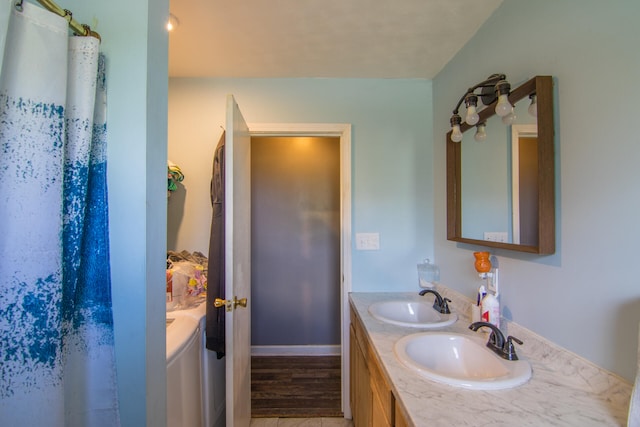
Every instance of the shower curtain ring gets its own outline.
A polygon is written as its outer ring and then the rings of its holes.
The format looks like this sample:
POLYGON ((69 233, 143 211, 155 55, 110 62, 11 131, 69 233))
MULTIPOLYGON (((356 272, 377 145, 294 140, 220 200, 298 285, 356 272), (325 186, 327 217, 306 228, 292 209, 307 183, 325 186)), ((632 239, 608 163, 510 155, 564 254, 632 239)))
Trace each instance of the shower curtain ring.
POLYGON ((68 22, 69 23, 71 22, 73 18, 72 15, 73 15, 71 11, 67 9, 64 9, 65 14, 64 17, 68 22))
POLYGON ((23 0, 19 0, 17 1, 16 1, 15 5, 14 5, 17 11, 18 10, 19 12, 23 12, 23 0))

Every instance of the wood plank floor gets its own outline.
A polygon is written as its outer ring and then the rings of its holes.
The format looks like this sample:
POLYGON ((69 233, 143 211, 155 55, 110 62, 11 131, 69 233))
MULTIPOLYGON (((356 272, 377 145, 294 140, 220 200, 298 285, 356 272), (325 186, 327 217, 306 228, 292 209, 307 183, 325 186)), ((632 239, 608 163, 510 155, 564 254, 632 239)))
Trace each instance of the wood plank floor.
POLYGON ((342 417, 341 404, 341 356, 253 356, 251 360, 252 369, 251 376, 251 393, 252 417, 259 418, 279 417, 283 418, 290 417, 342 417))

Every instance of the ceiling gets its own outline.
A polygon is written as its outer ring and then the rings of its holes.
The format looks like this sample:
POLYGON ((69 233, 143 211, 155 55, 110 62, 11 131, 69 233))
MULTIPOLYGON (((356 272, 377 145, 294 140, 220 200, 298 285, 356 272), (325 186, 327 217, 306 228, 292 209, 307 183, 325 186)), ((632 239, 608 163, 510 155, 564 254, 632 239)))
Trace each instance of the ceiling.
POLYGON ((176 77, 296 78, 301 77, 334 78, 415 78, 432 79, 470 38, 504 0, 170 0, 170 11, 179 19, 179 25, 169 36, 169 76, 176 77))

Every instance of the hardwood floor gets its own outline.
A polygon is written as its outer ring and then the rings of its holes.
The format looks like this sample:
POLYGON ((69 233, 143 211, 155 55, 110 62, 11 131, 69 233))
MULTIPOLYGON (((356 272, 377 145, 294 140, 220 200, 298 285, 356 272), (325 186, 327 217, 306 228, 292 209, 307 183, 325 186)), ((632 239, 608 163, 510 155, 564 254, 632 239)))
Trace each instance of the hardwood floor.
POLYGON ((352 421, 344 418, 251 418, 250 427, 353 427, 352 421))
POLYGON ((256 418, 287 417, 305 418, 322 417, 342 417, 341 404, 341 356, 253 356, 251 360, 252 367, 251 378, 251 393, 252 417, 256 418))

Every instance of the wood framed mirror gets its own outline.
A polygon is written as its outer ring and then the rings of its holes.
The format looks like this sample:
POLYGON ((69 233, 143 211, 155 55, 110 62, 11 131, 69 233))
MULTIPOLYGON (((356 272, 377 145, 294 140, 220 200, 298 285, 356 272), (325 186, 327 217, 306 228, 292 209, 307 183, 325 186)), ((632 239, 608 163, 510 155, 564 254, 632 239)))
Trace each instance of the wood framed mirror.
POLYGON ((464 136, 461 142, 452 142, 451 131, 446 134, 447 152, 447 239, 452 241, 537 254, 551 254, 555 252, 555 191, 553 81, 551 76, 536 76, 511 91, 508 97, 517 118, 511 125, 505 125, 495 113, 495 101, 479 112, 480 123, 486 123, 487 139, 481 142, 474 141, 475 127, 462 122, 460 128, 464 136), (534 115, 528 112, 532 94, 536 99, 536 106, 532 106, 534 115))

